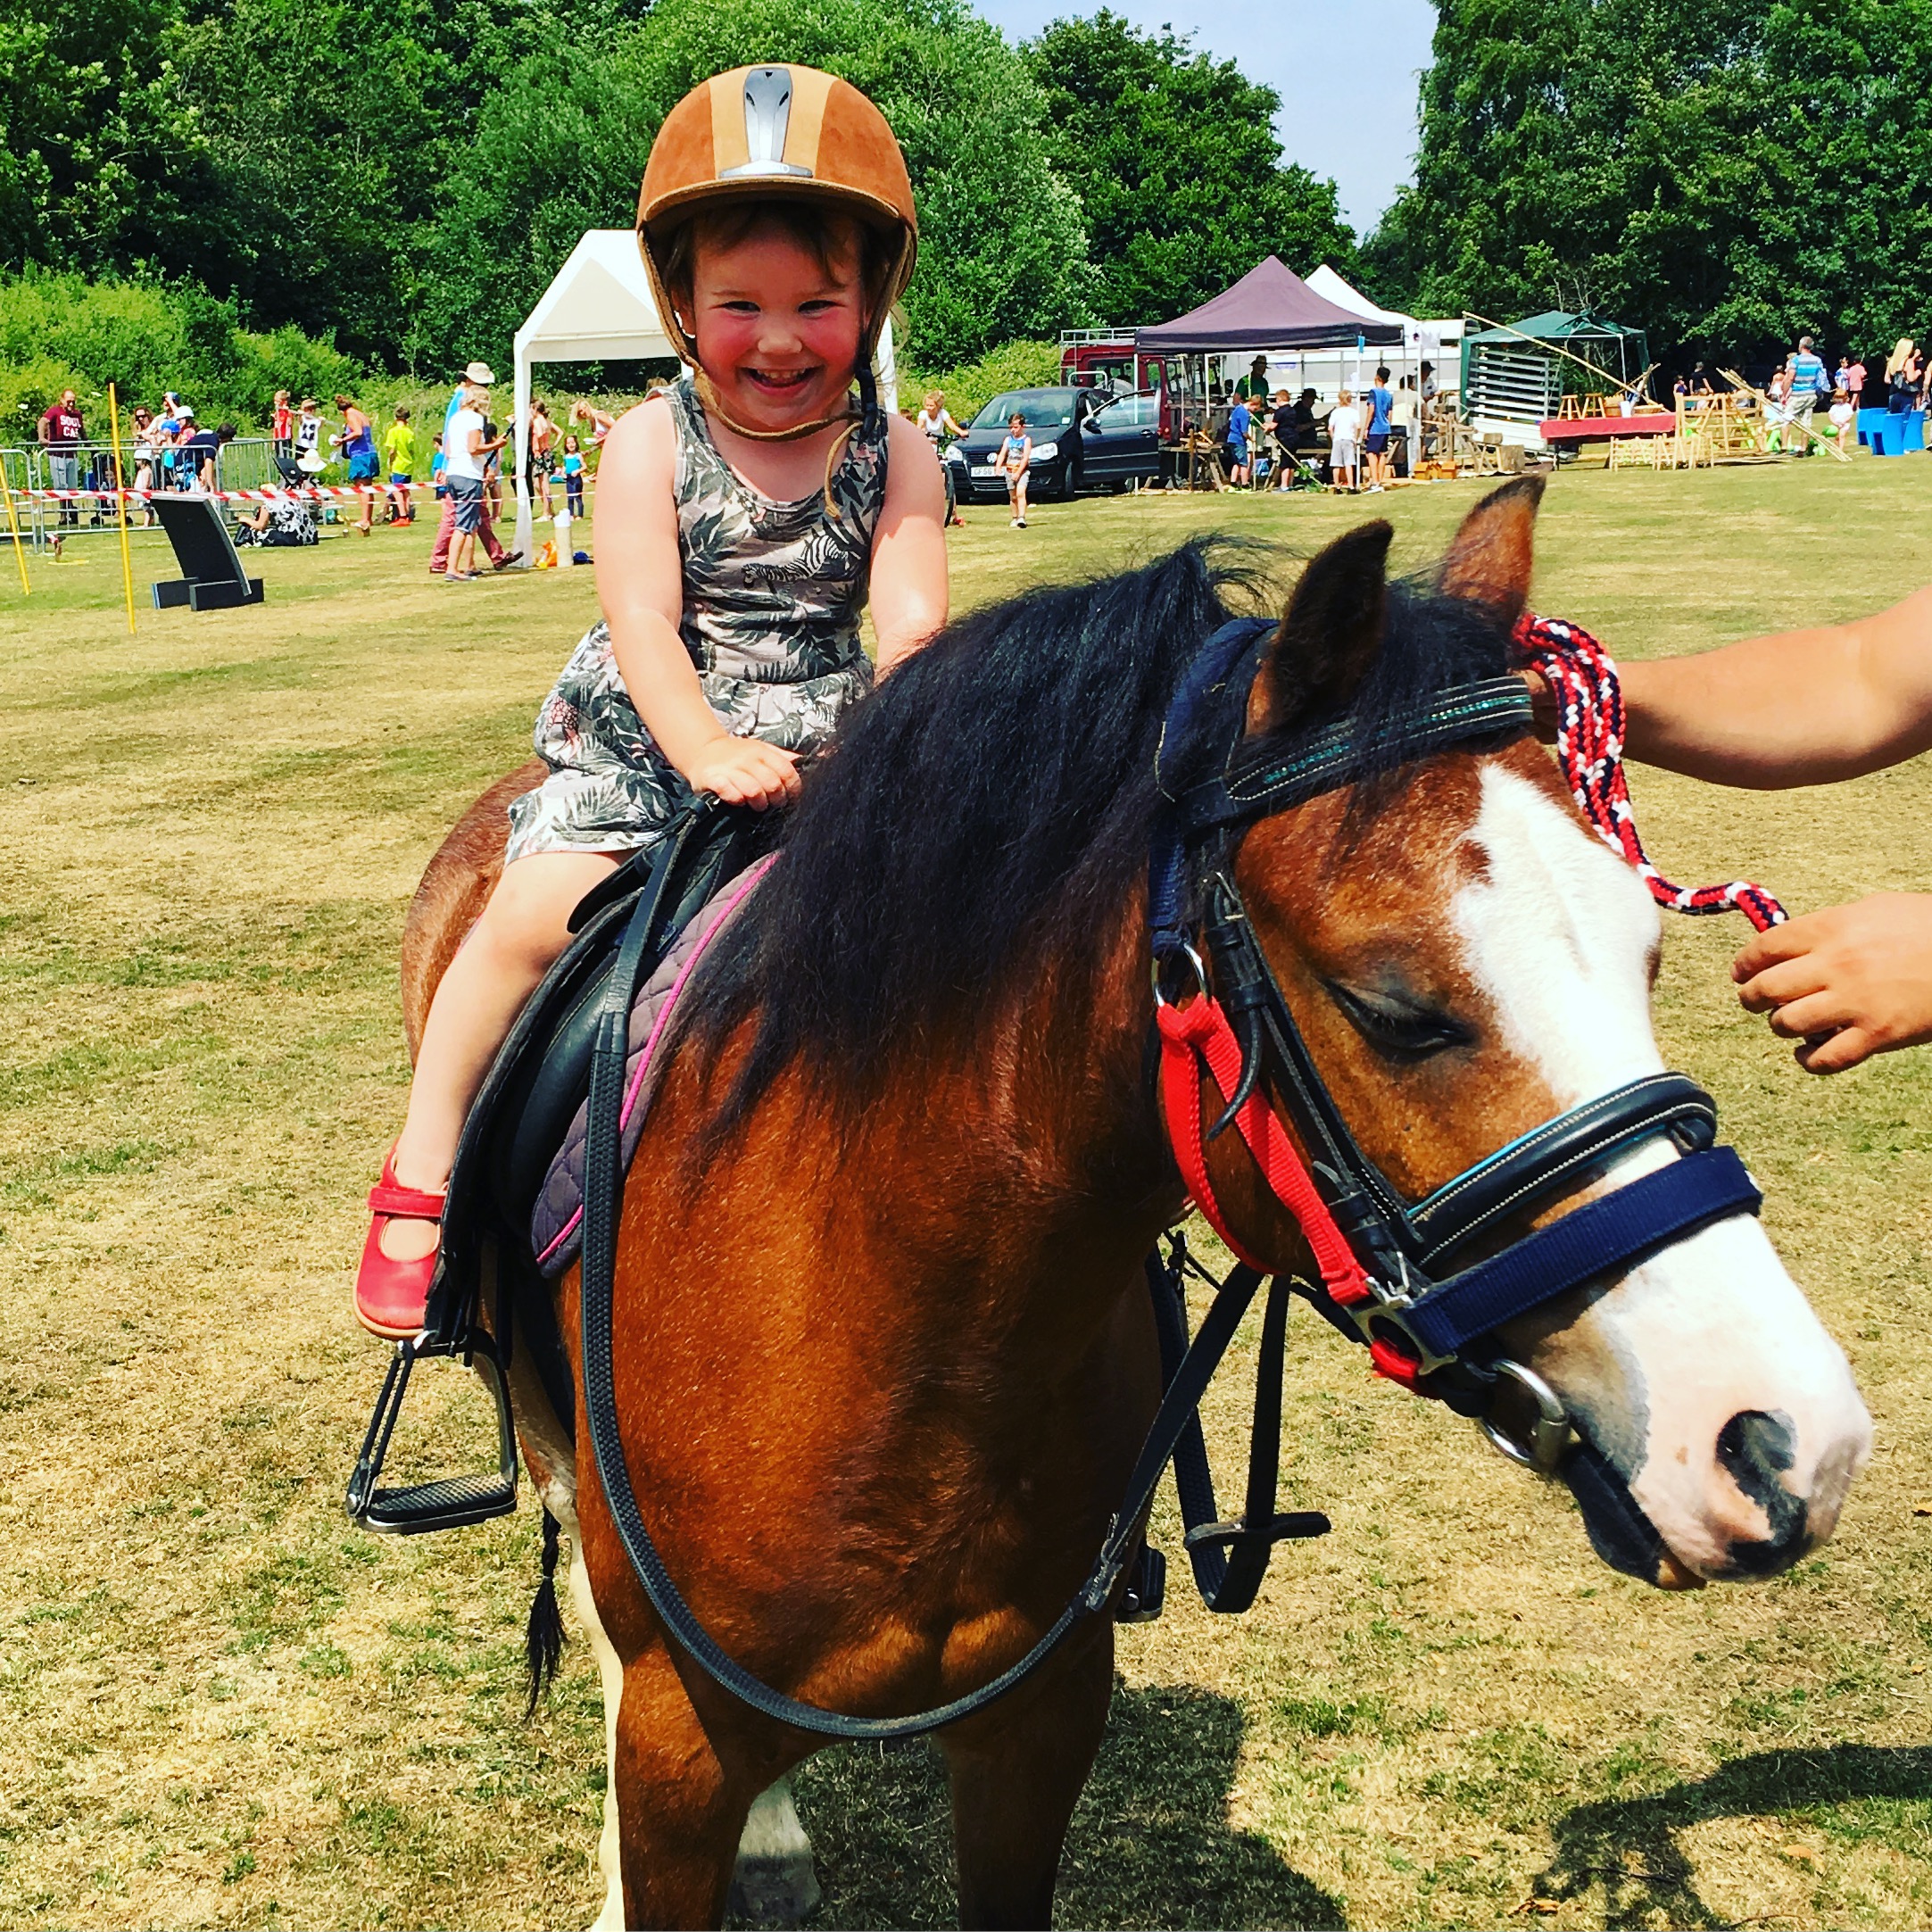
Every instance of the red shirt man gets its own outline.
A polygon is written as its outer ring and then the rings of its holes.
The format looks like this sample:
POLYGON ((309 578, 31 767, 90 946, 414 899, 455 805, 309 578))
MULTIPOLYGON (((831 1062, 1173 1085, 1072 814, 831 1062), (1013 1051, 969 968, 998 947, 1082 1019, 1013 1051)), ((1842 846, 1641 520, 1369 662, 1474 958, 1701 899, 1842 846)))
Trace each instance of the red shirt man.
POLYGON ((63 393, 59 402, 50 406, 41 418, 38 427, 39 439, 47 449, 67 453, 84 440, 84 425, 75 393, 70 389, 63 393))

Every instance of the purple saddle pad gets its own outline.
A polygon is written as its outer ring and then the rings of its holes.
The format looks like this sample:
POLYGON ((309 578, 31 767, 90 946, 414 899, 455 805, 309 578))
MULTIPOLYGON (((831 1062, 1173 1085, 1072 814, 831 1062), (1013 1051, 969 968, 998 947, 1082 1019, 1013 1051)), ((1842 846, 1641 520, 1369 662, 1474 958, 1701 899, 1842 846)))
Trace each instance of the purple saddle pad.
MULTIPOLYGON (((726 883, 687 924, 660 963, 647 978, 633 1007, 629 1021, 626 1084, 621 1113, 623 1167, 626 1173, 636 1150, 661 1068, 660 1049, 678 1000, 711 941, 752 891, 772 861, 769 856, 726 883)), ((531 1248, 541 1270, 551 1278, 561 1273, 577 1256, 581 1240, 588 1100, 577 1109, 560 1150, 552 1160, 532 1212, 531 1248)))

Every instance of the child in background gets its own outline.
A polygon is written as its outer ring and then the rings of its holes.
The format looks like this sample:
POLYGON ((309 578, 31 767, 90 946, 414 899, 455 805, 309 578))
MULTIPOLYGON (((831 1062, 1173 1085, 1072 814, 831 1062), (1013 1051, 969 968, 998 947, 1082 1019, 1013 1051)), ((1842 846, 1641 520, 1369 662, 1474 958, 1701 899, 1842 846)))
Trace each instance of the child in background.
POLYGON ((275 392, 272 410, 271 433, 273 455, 278 458, 287 458, 291 453, 294 413, 290 402, 290 391, 281 389, 275 392))
POLYGON ((418 453, 414 433, 410 426, 410 410, 401 405, 395 409, 393 424, 386 433, 383 444, 389 480, 389 522, 408 525, 415 520, 410 489, 418 453))
POLYGON ((1855 408, 1846 389, 1841 386, 1835 390, 1828 412, 1839 451, 1848 456, 1852 454, 1856 413, 1855 408))
POLYGON ((1249 444, 1252 427, 1252 414, 1245 394, 1238 392, 1229 418, 1225 436, 1224 460, 1231 487, 1244 487, 1249 483, 1249 444))
POLYGON ((1009 432, 999 446, 997 461, 1005 475, 1013 514, 1010 527, 1027 528, 1025 515, 1029 466, 1032 445, 1022 414, 1016 411, 1009 418, 1009 432))
POLYGON ((561 466, 565 482, 567 513, 574 519, 581 519, 585 510, 585 461, 579 436, 571 432, 563 438, 561 466))
MULTIPOLYGON (((571 910, 630 853, 658 845, 695 793, 765 809, 798 794, 798 758, 822 746, 874 677, 858 629, 869 597, 881 671, 914 652, 944 623, 947 598, 942 483, 925 438, 878 406, 871 367, 882 327, 913 270, 916 230, 910 184, 899 145, 877 108, 847 83, 807 68, 764 66, 714 77, 675 106, 653 144, 640 198, 640 240, 664 327, 692 374, 626 414, 602 446, 597 588, 603 616, 583 637, 538 715, 534 739, 549 775, 512 803, 500 881, 435 991, 419 1048, 405 1126, 381 1169, 355 1289, 358 1316, 376 1334, 405 1338, 421 1328, 452 1162, 474 1094, 527 999, 568 942, 571 910), (718 159, 712 125, 768 111, 776 93, 787 174, 750 173, 718 159)), ((481 413, 469 402, 450 429, 483 442, 481 413)))
POLYGON ((1350 390, 1342 389, 1328 420, 1331 441, 1330 460, 1331 480, 1337 489, 1352 491, 1357 487, 1357 450, 1361 424, 1360 415, 1350 390))
POLYGON ((434 435, 430 474, 435 499, 440 502, 448 493, 445 477, 446 460, 443 434, 434 435))

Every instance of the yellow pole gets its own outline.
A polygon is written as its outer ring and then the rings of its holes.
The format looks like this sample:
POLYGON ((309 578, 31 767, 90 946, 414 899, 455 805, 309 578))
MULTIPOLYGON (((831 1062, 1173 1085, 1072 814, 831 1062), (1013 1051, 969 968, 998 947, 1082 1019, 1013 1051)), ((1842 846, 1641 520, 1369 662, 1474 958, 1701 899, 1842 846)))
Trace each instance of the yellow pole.
POLYGON ((129 635, 136 634, 136 619, 131 573, 131 561, 128 524, 128 500, 123 474, 118 415, 118 399, 115 384, 108 385, 117 502, 120 510, 120 543, 123 570, 124 588, 129 635))
POLYGON ((23 595, 30 595, 30 588, 15 508, 13 494, 6 477, 4 456, 0 456, 0 496, 4 496, 7 523, 20 573, 23 595))

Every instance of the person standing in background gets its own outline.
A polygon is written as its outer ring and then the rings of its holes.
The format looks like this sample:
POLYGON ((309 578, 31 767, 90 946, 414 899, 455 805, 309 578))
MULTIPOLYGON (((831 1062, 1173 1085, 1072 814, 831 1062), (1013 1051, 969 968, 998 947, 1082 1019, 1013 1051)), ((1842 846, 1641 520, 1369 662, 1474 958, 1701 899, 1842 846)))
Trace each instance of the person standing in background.
POLYGON ((1389 473, 1388 452, 1391 435, 1393 395, 1388 386, 1390 371, 1386 366, 1378 366, 1369 395, 1365 444, 1368 460, 1367 489, 1374 493, 1385 489, 1389 473))
POLYGON ((573 432, 563 436, 561 463, 564 478, 567 513, 573 520, 582 520, 585 509, 585 458, 582 452, 581 439, 573 432))
POLYGON ((1225 434, 1224 458, 1230 485, 1239 488, 1247 486, 1250 479, 1249 442, 1252 427, 1252 413, 1244 394, 1238 391, 1229 415, 1225 434))
POLYGON ((556 425, 541 398, 532 402, 528 431, 529 473, 531 492, 538 505, 536 520, 550 520, 552 514, 551 483, 555 466, 556 425))
POLYGON ((1796 436, 1797 454, 1808 456, 1812 452, 1812 421, 1821 391, 1828 394, 1828 382, 1823 361, 1814 352, 1812 336, 1802 336, 1790 362, 1791 386, 1787 405, 1788 420, 1796 436))
POLYGON ((1391 436, 1390 468, 1393 474, 1414 477, 1420 439, 1420 403, 1414 374, 1406 372, 1400 379, 1391 410, 1391 436))
MULTIPOLYGON (((446 488, 443 513, 428 564, 432 576, 445 576, 455 534, 456 493, 451 479, 458 473, 459 451, 451 431, 451 424, 470 394, 482 397, 480 407, 487 407, 488 391, 495 381, 493 370, 478 360, 468 362, 446 406, 442 439, 446 488)), ((479 537, 485 552, 496 562, 502 553, 492 533, 479 527, 479 537)))
POLYGON ((455 528, 444 579, 448 583, 469 582, 477 576, 473 561, 484 511, 486 465, 495 448, 488 441, 484 410, 488 394, 480 386, 466 383, 460 394, 460 407, 449 416, 445 434, 446 476, 455 528))
MULTIPOLYGON (((49 487, 56 491, 78 491, 80 486, 80 445, 85 436, 84 423, 75 391, 69 387, 43 413, 38 421, 38 438, 46 454, 49 487)), ((79 520, 78 499, 63 498, 59 504, 57 523, 61 527, 78 527, 79 520)))
POLYGON ((1835 393, 1828 414, 1839 451, 1847 456, 1852 453, 1856 415, 1855 408, 1842 386, 1835 393))
POLYGON ((290 391, 279 389, 275 392, 271 412, 271 454, 278 459, 287 459, 292 452, 291 442, 293 432, 294 413, 290 403, 290 391))
POLYGON ((157 520, 147 494, 154 488, 155 452, 152 413, 144 406, 137 406, 132 415, 131 453, 133 477, 131 487, 141 499, 142 527, 152 527, 157 520))
POLYGON ((590 447, 600 447, 615 425, 616 419, 609 412, 580 400, 573 406, 570 420, 589 427, 588 443, 590 447))
POLYGON ((415 520, 410 489, 418 453, 414 432, 410 427, 410 410, 399 405, 394 411, 394 419, 383 440, 389 482, 390 523, 410 524, 415 520))
POLYGON ((301 470, 311 477, 319 473, 324 465, 320 449, 320 440, 323 425, 319 413, 319 402, 312 397, 305 397, 300 403, 292 445, 294 459, 301 470))
POLYGON ((1335 488, 1352 492, 1357 486, 1357 445, 1362 419, 1350 390, 1343 389, 1328 419, 1331 477, 1335 488))
MULTIPOLYGON (((332 438, 332 444, 347 460, 349 482, 353 485, 374 485, 379 471, 379 460, 371 419, 349 396, 338 394, 334 399, 336 408, 343 412, 344 433, 332 438)), ((373 533, 374 491, 360 487, 357 493, 363 507, 361 521, 353 527, 366 537, 373 533)))

